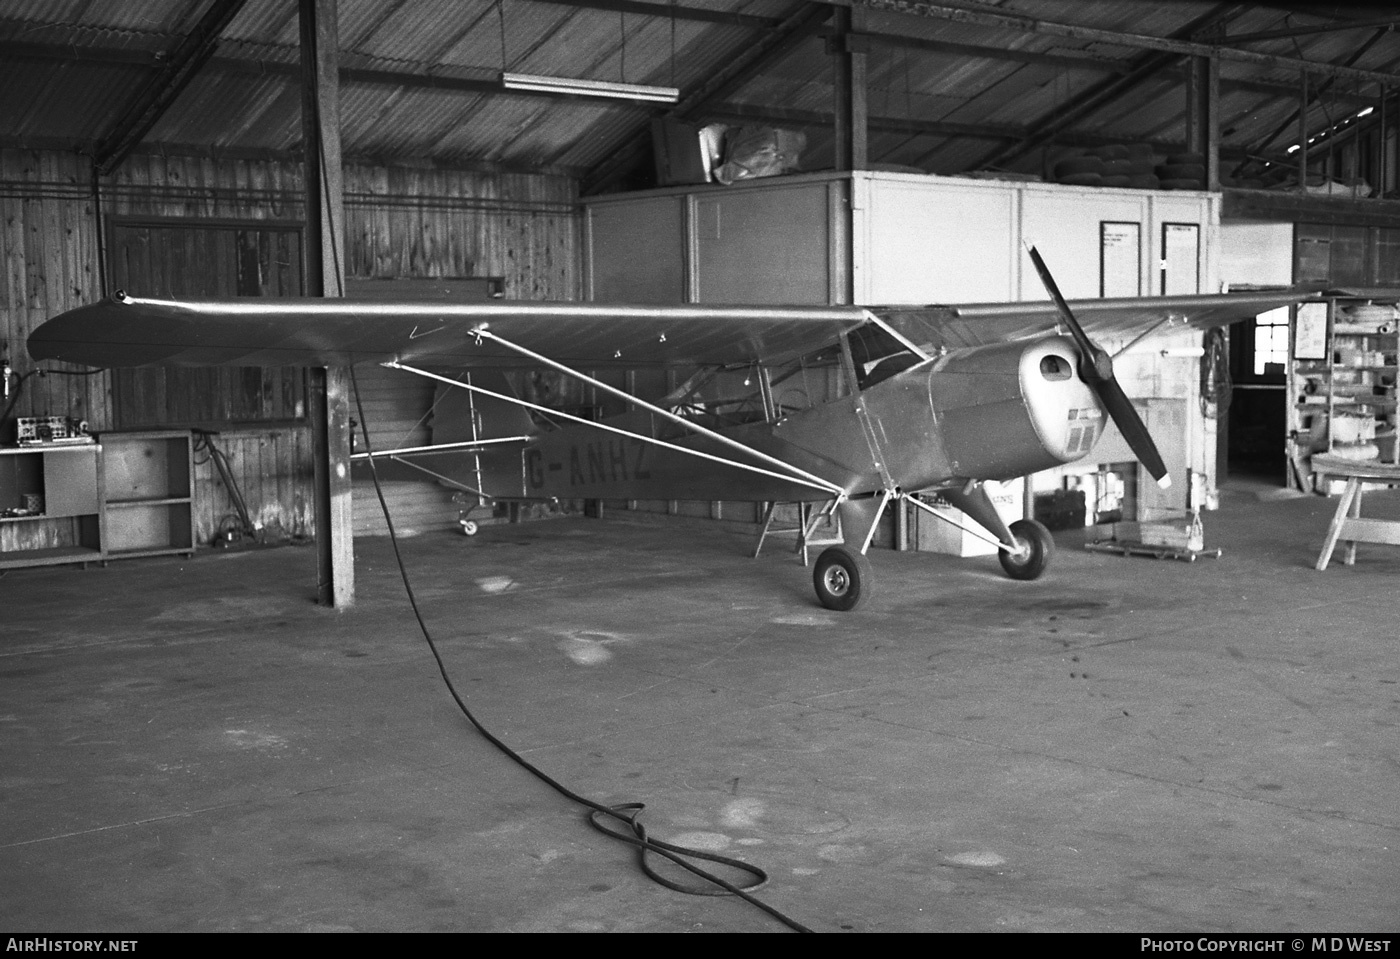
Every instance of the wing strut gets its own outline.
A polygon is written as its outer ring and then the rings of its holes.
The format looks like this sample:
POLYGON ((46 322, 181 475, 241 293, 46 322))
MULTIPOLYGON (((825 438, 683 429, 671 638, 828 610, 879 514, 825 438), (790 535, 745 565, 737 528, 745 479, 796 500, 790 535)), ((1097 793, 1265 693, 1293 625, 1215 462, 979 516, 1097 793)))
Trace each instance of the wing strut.
MULTIPOLYGON (((722 464, 777 479, 823 490, 843 499, 846 491, 834 484, 798 470, 742 444, 719 437, 756 456, 771 460, 793 471, 786 474, 779 473, 748 464, 677 445, 672 443, 559 411, 515 397, 472 385, 394 361, 380 365, 409 372, 453 386, 508 402, 552 416, 722 464)), ((655 409, 642 401, 627 397, 642 406, 655 409)), ((698 432, 718 436, 701 427, 696 427, 698 432)), ((595 382, 586 377, 581 377, 587 382, 595 382)))
POLYGON ((627 402, 667 419, 693 432, 726 445, 786 471, 788 475, 779 478, 790 479, 797 476, 809 485, 826 490, 836 495, 845 495, 842 488, 827 480, 686 419, 663 408, 647 402, 551 359, 501 337, 483 326, 474 331, 483 338, 490 339, 520 354, 616 396, 627 402))

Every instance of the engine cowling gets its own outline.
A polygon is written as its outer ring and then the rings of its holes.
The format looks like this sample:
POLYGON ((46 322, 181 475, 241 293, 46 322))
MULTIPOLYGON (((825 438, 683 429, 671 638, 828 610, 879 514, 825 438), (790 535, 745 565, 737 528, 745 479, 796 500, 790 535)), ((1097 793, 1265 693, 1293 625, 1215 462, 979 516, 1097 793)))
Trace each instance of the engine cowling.
POLYGON ((996 344, 948 353, 929 366, 912 369, 864 394, 871 416, 879 420, 886 439, 890 473, 905 489, 918 489, 955 479, 1005 480, 1076 461, 1090 452, 1102 432, 1105 417, 1094 395, 1077 373, 1078 352, 1072 340, 1062 336, 1033 341, 996 344), (917 423, 930 413, 932 423, 917 423), (916 404, 927 413, 914 414, 916 404))

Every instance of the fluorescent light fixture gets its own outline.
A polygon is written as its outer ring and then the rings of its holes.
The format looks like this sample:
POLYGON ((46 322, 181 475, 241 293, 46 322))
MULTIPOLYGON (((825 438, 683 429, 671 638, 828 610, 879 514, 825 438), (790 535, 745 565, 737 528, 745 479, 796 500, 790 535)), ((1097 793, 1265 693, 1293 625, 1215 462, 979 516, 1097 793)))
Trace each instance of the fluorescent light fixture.
POLYGON ((679 88, 603 81, 561 78, 548 76, 502 72, 501 84, 504 89, 511 90, 665 103, 676 103, 679 99, 679 88))
POLYGON ((1373 112, 1374 108, 1369 106, 1356 113, 1356 118, 1364 117, 1368 115, 1373 112))

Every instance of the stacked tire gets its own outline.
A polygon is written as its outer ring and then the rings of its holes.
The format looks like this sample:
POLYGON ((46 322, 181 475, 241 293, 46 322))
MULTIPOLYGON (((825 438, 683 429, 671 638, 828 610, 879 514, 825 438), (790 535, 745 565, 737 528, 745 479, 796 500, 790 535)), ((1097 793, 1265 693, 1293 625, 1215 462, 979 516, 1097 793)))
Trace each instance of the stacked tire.
POLYGON ((1156 161, 1150 145, 1144 144, 1123 145, 1118 144, 1099 147, 1062 158, 1053 169, 1055 182, 1071 185, 1139 189, 1159 189, 1159 179, 1156 169, 1156 161))
POLYGON ((1205 157, 1198 153, 1169 155, 1164 162, 1156 167, 1156 174, 1160 180, 1162 190, 1205 190, 1205 157))

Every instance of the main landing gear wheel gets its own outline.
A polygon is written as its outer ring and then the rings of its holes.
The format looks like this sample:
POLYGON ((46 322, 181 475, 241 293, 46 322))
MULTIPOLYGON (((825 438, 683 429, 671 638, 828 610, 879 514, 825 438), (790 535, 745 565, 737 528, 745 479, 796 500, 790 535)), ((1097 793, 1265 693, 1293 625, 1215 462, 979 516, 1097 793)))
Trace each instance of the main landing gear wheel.
POLYGON ((1007 575, 1017 580, 1032 580, 1038 578, 1045 570, 1054 552, 1054 543, 1047 528, 1038 521, 1024 519, 1012 523, 1009 528, 1020 551, 1013 553, 1003 550, 999 551, 999 560, 1007 575))
POLYGON ((843 546, 832 546, 823 551, 817 559, 814 567, 813 580, 818 599, 826 608, 839 611, 850 611, 869 596, 873 585, 873 577, 869 563, 864 555, 843 546))

